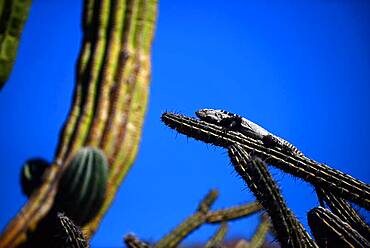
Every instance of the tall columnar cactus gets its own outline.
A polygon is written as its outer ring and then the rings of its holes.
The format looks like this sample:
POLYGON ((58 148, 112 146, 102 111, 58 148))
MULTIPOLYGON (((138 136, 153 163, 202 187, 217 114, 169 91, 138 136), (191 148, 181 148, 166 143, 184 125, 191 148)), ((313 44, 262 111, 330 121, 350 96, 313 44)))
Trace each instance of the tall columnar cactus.
POLYGON ((20 38, 26 19, 27 20, 31 3, 31 0, 2 0, 0 3, 0 90, 8 79, 13 67, 14 61, 15 61, 20 38))
POLYGON ((157 0, 84 0, 83 27, 83 43, 77 65, 76 72, 76 81, 72 106, 68 117, 60 134, 59 142, 53 163, 45 173, 43 185, 31 197, 29 201, 14 219, 10 222, 0 238, 0 247, 9 247, 27 241, 26 231, 37 226, 38 222, 47 215, 51 208, 58 188, 58 183, 64 171, 69 167, 71 159, 81 147, 88 146, 97 147, 103 151, 109 162, 107 191, 102 206, 96 216, 82 228, 89 236, 93 234, 111 203, 119 186, 133 163, 136 156, 148 98, 150 75, 150 65, 151 45, 153 37, 157 8, 157 0))

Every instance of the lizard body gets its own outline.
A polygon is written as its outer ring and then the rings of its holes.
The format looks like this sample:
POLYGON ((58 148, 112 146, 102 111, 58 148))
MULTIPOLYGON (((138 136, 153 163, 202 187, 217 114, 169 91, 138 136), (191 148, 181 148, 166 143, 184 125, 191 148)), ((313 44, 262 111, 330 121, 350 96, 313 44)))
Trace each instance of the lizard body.
POLYGON ((303 156, 303 153, 294 146, 287 141, 277 136, 276 136, 260 126, 239 115, 222 110, 206 109, 201 109, 196 112, 196 115, 202 120, 214 124, 221 126, 226 129, 238 132, 243 134, 248 137, 252 137, 258 139, 262 141, 266 147, 278 147, 285 152, 289 152, 295 155, 303 156))

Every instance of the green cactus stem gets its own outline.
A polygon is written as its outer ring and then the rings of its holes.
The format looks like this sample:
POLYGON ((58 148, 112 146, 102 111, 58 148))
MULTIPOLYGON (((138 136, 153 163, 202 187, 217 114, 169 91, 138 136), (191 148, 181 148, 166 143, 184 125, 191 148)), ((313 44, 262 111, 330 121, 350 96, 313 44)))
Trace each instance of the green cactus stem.
POLYGON ((213 224, 221 223, 226 221, 235 220, 245 217, 246 217, 259 211, 262 210, 262 205, 257 202, 250 202, 252 203, 247 203, 242 205, 230 207, 223 209, 218 210, 210 211, 206 214, 206 223, 213 224))
POLYGON ((258 248, 262 247, 265 242, 267 234, 269 231, 271 227, 271 225, 269 217, 267 214, 263 214, 262 216, 261 214, 261 221, 259 225, 258 226, 257 230, 253 236, 249 245, 249 248, 258 248))
POLYGON ((277 184, 276 184, 263 161, 257 158, 252 159, 246 151, 240 145, 232 145, 229 149, 229 157, 230 157, 235 169, 247 184, 257 199, 266 210, 270 217, 277 234, 277 237, 282 247, 318 247, 311 238, 302 225, 297 219, 291 210, 287 206, 281 194, 277 184))
POLYGON ((34 159, 27 160, 23 166, 21 172, 20 180, 23 193, 28 197, 30 197, 32 193, 36 190, 41 186, 43 181, 42 178, 45 171, 48 168, 49 164, 46 160, 39 158, 32 158, 34 159))
POLYGON ((86 147, 81 149, 80 149, 65 170, 59 184, 57 196, 56 197, 55 206, 58 210, 63 212, 77 224, 82 225, 88 223, 91 219, 95 217, 102 205, 105 196, 107 184, 107 173, 108 165, 106 157, 98 148, 86 147))
POLYGON ((341 248, 352 247, 361 248, 370 247, 370 243, 363 237, 354 229, 347 223, 343 221, 337 216, 327 209, 321 207, 317 207, 310 210, 307 215, 309 225, 311 229, 313 235, 315 239, 320 247, 343 247, 341 248))
POLYGON ((222 223, 215 233, 211 238, 205 245, 204 248, 211 248, 222 247, 226 235, 228 230, 228 226, 227 223, 222 223))
POLYGON ((0 91, 8 79, 12 70, 16 57, 18 47, 23 27, 28 17, 29 11, 31 4, 31 0, 2 0, 0 3, 0 91))
POLYGON ((186 219, 179 225, 175 228, 168 234, 156 243, 155 247, 158 248, 173 247, 177 247, 181 241, 187 237, 191 233, 206 223, 211 224, 217 224, 225 222, 242 218, 248 216, 257 212, 263 208, 260 204, 254 202, 245 204, 240 206, 232 207, 220 210, 211 211, 209 210, 215 201, 218 194, 216 190, 211 190, 203 199, 200 203, 195 213, 191 216, 186 219))
POLYGON ((0 237, 0 247, 9 247, 27 241, 27 231, 34 228, 48 213, 53 205, 55 195, 58 190, 58 183, 65 169, 63 165, 67 166, 74 155, 81 147, 88 146, 99 147, 107 157, 109 162, 108 184, 106 196, 98 214, 88 223, 83 228, 89 237, 94 233, 105 213, 110 206, 123 179, 127 174, 135 159, 140 139, 148 99, 151 65, 151 47, 157 14, 157 0, 106 0, 100 1, 84 0, 83 33, 83 42, 76 69, 76 81, 73 101, 70 112, 61 132, 53 163, 45 173, 45 179, 43 185, 32 196, 29 201, 9 223, 0 237))

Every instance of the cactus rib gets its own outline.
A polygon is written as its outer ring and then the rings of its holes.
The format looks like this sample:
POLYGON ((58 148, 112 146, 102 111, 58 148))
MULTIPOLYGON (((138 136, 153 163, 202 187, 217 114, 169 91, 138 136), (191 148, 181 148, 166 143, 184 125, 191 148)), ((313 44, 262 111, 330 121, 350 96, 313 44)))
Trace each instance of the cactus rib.
POLYGON ((328 210, 321 207, 317 207, 310 210, 307 215, 309 225, 314 236, 316 241, 320 247, 357 247, 361 248, 370 247, 370 243, 363 237, 354 229, 347 223, 343 221, 337 216, 328 210))

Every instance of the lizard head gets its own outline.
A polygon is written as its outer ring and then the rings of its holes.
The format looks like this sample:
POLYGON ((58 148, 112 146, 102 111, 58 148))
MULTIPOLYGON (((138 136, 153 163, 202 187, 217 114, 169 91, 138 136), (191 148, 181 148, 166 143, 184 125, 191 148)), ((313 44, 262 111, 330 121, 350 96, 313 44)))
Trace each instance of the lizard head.
POLYGON ((222 110, 206 109, 201 109, 195 112, 198 118, 204 121, 214 124, 219 125, 223 127, 230 128, 240 125, 242 118, 241 116, 222 110))

